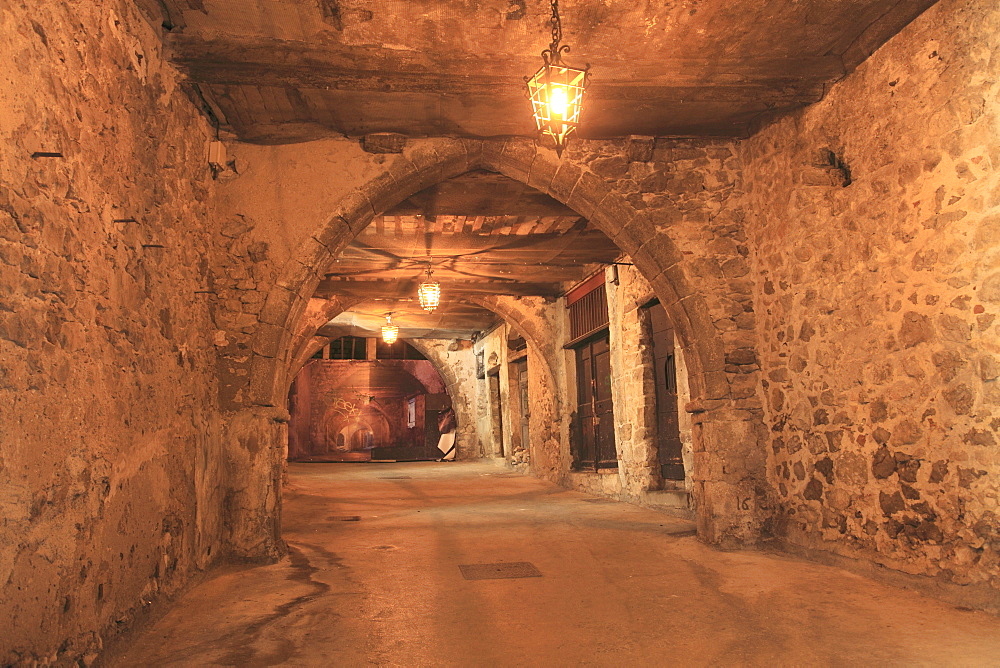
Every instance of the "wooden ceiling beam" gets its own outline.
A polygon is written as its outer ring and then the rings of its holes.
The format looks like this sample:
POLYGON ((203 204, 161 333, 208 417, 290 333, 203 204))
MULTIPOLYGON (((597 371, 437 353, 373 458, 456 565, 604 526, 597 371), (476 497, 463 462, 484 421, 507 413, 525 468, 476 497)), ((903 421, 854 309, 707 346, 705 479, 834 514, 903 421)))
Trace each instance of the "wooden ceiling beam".
POLYGON ((388 215, 451 215, 474 216, 509 215, 532 216, 561 215, 575 215, 574 211, 547 195, 502 175, 495 174, 485 177, 479 172, 471 172, 433 186, 411 196, 388 211, 388 215))
MULTIPOLYGON (((349 281, 333 279, 324 279, 319 284, 313 296, 325 299, 335 295, 353 297, 395 299, 414 299, 416 285, 403 282, 385 281, 349 281)), ((473 283, 442 283, 442 294, 457 298, 468 296, 502 295, 511 296, 542 296, 555 297, 563 293, 559 283, 540 283, 518 282, 505 283, 484 281, 473 283)))
POLYGON ((432 256, 437 251, 453 251, 457 253, 482 252, 507 249, 529 250, 541 247, 545 248, 562 247, 599 250, 612 247, 614 243, 598 229, 571 231, 572 226, 579 218, 564 221, 563 225, 567 228, 559 233, 551 232, 532 234, 514 234, 515 228, 536 224, 534 219, 522 220, 517 217, 497 221, 495 230, 511 229, 509 234, 491 236, 486 234, 466 233, 437 234, 428 242, 423 231, 381 236, 368 232, 358 237, 345 248, 344 253, 387 252, 397 255, 407 254, 416 248, 422 258, 428 251, 432 256))
MULTIPOLYGON (((449 92, 460 95, 479 93, 496 98, 505 88, 520 94, 524 76, 538 69, 539 60, 533 53, 491 61, 474 55, 451 55, 352 45, 327 43, 320 47, 304 43, 260 38, 241 39, 231 35, 224 39, 208 39, 192 34, 169 34, 166 39, 173 62, 193 81, 221 84, 247 84, 382 92, 449 92)), ((662 58, 647 63, 589 58, 592 71, 606 73, 601 77, 595 77, 590 99, 620 99, 624 88, 644 87, 665 89, 770 85, 792 85, 804 81, 832 81, 844 76, 845 70, 840 56, 831 56, 662 58)))
MULTIPOLYGON (((337 112, 331 117, 304 108, 282 118, 256 104, 238 102, 241 96, 228 89, 248 86, 211 86, 217 101, 231 123, 230 127, 243 141, 262 144, 278 144, 315 140, 327 137, 360 137, 373 132, 394 132, 415 137, 434 136, 485 137, 500 135, 532 137, 536 134, 526 103, 521 94, 505 98, 484 96, 473 99, 436 93, 408 94, 324 91, 325 106, 337 112), (362 114, 359 109, 372 110, 362 114)), ((798 90, 752 88, 735 95, 672 91, 660 105, 652 101, 591 99, 579 132, 581 139, 610 139, 633 134, 668 137, 713 137, 728 138, 748 136, 753 122, 763 116, 785 112, 822 99, 823 83, 817 83, 798 90)), ((453 209, 441 213, 464 213, 453 209)))

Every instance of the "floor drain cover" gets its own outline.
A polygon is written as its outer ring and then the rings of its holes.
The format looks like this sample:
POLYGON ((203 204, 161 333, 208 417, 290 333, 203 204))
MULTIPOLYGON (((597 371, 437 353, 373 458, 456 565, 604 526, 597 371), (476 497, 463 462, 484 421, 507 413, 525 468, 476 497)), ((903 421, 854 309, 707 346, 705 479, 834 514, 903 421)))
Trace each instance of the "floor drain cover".
POLYGON ((598 498, 591 498, 581 499, 581 501, 591 503, 617 503, 614 499, 600 497, 598 498))
POLYGON ((398 476, 381 476, 380 479, 387 480, 407 480, 412 479, 412 476, 404 475, 398 476))
POLYGON ((330 522, 331 521, 356 522, 361 520, 361 517, 357 515, 350 515, 346 516, 331 516, 327 518, 330 522))
POLYGON ((496 563, 480 564, 458 565, 465 580, 497 579, 509 579, 535 577, 542 577, 541 572, 532 564, 528 562, 509 562, 505 563, 496 563))

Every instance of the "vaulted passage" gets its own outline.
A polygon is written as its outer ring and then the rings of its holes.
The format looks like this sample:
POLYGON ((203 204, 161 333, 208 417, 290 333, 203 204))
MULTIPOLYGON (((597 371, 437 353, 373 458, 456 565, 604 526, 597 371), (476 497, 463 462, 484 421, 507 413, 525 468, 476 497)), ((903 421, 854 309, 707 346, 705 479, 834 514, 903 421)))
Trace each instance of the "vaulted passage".
POLYGON ((1000 542, 1000 11, 992 0, 787 0, 668 2, 512 0, 39 0, 0 3, 0 271, 0 666, 174 662, 240 665, 319 663, 491 664, 818 663, 1000 662, 1000 542), (560 30, 575 84, 551 91, 553 115, 580 120, 565 146, 536 131, 524 82, 560 30), (501 569, 533 577, 475 579, 501 569), (586 80, 583 112, 568 111, 586 80))
POLYGON ((291 466, 285 506, 285 535, 290 551, 289 559, 271 567, 229 569, 181 598, 167 616, 134 640, 115 665, 352 665, 461 666, 486 665, 660 665, 674 661, 702 665, 826 665, 834 657, 848 665, 951 665, 960 647, 961 663, 986 666, 995 658, 1000 620, 854 576, 842 570, 774 554, 717 552, 696 541, 693 524, 645 509, 571 491, 484 463, 379 465, 298 464, 291 466))

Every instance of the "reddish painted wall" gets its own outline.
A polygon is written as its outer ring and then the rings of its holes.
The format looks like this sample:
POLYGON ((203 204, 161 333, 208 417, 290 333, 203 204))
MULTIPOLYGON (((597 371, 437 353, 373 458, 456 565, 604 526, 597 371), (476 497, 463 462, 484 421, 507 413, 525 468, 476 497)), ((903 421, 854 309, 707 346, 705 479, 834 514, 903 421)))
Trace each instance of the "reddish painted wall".
POLYGON ((445 392, 444 382, 428 360, 353 361, 347 360, 312 360, 300 371, 290 391, 289 460, 317 457, 358 461, 370 459, 370 448, 359 444, 354 434, 359 430, 371 432, 371 447, 423 447, 425 440, 425 395, 445 392), (407 399, 416 397, 416 426, 407 427, 407 399), (337 441, 341 433, 344 437, 342 444, 337 441))

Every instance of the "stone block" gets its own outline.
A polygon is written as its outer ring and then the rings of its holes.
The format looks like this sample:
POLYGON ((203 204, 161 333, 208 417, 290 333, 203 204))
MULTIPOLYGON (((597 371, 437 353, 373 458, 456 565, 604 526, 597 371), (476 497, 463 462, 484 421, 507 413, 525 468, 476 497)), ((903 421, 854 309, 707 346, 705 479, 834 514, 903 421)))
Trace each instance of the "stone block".
POLYGON ((629 162, 649 162, 654 159, 655 137, 633 135, 627 138, 625 149, 625 154, 629 162))
POLYGON ((407 145, 408 140, 406 136, 400 133, 372 133, 363 136, 360 141, 363 150, 368 153, 377 154, 398 154, 403 152, 407 145))
MULTIPOLYGON (((389 172, 385 172, 368 181, 361 189, 361 193, 367 200, 375 215, 380 215, 394 206, 406 197, 416 192, 412 188, 409 192, 400 190, 400 185, 389 172)), ((359 232, 363 227, 356 230, 359 232)))
POLYGON ((717 482, 700 482, 695 488, 696 519, 699 538, 708 543, 725 548, 749 547, 757 543, 761 537, 760 526, 756 516, 756 498, 752 490, 745 487, 717 482))
POLYGON ((370 200, 359 188, 348 193, 337 202, 332 218, 341 217, 356 234, 361 231, 372 219, 376 213, 370 200))
POLYGON ((730 386, 728 380, 728 374, 722 371, 708 371, 695 378, 692 388, 692 395, 695 391, 695 386, 702 385, 700 389, 701 393, 700 398, 711 400, 716 399, 728 399, 730 396, 730 386))
POLYGON ((648 251, 655 260, 658 267, 664 270, 680 262, 684 256, 667 234, 658 233, 649 237, 642 246, 642 249, 648 251))
POLYGON ((284 327, 262 322, 257 328, 254 335, 251 348, 252 352, 263 357, 282 358, 287 351, 292 337, 284 327))
POLYGON ((253 354, 249 367, 249 377, 250 381, 248 390, 247 405, 268 406, 280 406, 284 404, 287 387, 284 364, 278 359, 253 354))
POLYGON ((293 256, 293 260, 307 269, 310 273, 322 275, 327 270, 333 259, 334 255, 328 247, 312 237, 308 237, 303 243, 293 256))
POLYGON ((537 150, 533 141, 521 138, 510 138, 505 142, 497 163, 503 173, 520 181, 526 182, 529 176, 531 166, 534 161, 537 150))
POLYGON ((501 160, 504 147, 509 138, 503 137, 486 139, 482 140, 480 159, 483 166, 493 171, 501 172, 501 160))
POLYGON ((264 305, 259 314, 260 321, 266 323, 283 327, 289 320, 298 298, 297 294, 287 289, 277 288, 270 292, 264 305))
POLYGON ((327 248, 334 255, 338 254, 355 238, 356 234, 351 228, 347 221, 338 215, 331 218, 329 222, 318 232, 311 237, 327 248))
POLYGON ((572 192, 581 177, 583 172, 581 168, 567 161, 563 161, 557 169, 549 186, 548 192, 555 198, 562 202, 567 203, 572 192))
POLYGON ((583 172, 580 179, 566 204, 585 217, 590 218, 599 207, 602 201, 611 191, 611 186, 607 181, 589 172, 583 172))
POLYGON ((467 156, 467 162, 470 169, 481 168, 487 166, 483 159, 483 150, 484 140, 467 138, 461 138, 456 141, 460 141, 467 156))

